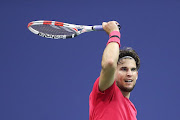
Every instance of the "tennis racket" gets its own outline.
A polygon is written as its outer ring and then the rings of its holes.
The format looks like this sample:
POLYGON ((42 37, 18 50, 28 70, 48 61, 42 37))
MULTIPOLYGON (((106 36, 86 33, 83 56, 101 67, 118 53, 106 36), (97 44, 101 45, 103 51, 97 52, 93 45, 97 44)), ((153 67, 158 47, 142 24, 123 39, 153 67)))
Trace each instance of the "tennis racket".
MULTIPOLYGON (((78 25, 66 23, 55 21, 50 21, 40 20, 38 21, 33 21, 28 24, 28 29, 35 34, 36 34, 43 37, 55 39, 62 39, 73 38, 83 33, 93 31, 103 31, 103 29, 102 25, 87 26, 85 25, 78 25)), ((121 28, 120 25, 118 25, 119 29, 121 28)))

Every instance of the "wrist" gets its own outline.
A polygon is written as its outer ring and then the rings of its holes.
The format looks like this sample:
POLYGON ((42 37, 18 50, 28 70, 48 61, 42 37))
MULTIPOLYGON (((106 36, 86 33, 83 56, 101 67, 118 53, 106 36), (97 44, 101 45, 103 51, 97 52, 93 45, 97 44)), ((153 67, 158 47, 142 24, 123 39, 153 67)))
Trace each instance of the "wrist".
POLYGON ((120 36, 121 36, 119 31, 112 31, 109 35, 109 39, 107 43, 107 45, 112 42, 115 42, 119 44, 119 48, 120 46, 120 36))
POLYGON ((114 36, 118 36, 120 40, 120 32, 118 31, 113 31, 109 34, 109 38, 113 37, 114 36))

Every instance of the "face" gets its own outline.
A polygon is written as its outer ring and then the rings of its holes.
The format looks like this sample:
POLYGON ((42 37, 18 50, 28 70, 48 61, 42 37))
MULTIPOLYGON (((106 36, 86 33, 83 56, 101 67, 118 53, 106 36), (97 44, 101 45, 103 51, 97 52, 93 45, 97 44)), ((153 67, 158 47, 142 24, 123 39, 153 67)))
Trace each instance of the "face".
POLYGON ((121 91, 127 92, 131 92, 133 89, 136 83, 136 81, 138 77, 138 73, 135 60, 134 59, 126 58, 121 60, 120 60, 117 67, 115 75, 116 83, 118 87, 119 87, 121 91))

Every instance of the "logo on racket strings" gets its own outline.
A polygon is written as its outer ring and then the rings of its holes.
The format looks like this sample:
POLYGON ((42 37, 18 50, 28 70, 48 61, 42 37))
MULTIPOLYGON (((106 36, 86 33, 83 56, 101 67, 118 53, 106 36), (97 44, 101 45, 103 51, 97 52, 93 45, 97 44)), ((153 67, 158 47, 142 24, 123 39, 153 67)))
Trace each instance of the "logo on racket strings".
POLYGON ((66 39, 66 35, 58 35, 46 34, 39 32, 38 35, 43 37, 57 39, 66 39))

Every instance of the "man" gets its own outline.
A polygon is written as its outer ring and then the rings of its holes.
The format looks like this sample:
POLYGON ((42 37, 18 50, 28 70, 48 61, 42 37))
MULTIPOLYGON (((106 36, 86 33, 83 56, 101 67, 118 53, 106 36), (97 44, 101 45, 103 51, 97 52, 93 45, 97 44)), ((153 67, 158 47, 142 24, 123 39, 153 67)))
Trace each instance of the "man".
POLYGON ((90 114, 89 119, 92 120, 137 120, 136 116, 137 114, 136 108, 135 108, 133 104, 130 100, 129 101, 130 93, 133 89, 136 83, 136 81, 138 77, 138 70, 140 66, 140 60, 138 56, 135 51, 131 49, 119 50, 120 46, 120 34, 119 29, 117 25, 118 23, 115 21, 111 21, 109 22, 103 22, 103 25, 102 23, 103 28, 109 36, 110 38, 103 53, 101 65, 102 67, 100 75, 95 82, 91 93, 89 99, 90 111, 89 109, 90 114))

